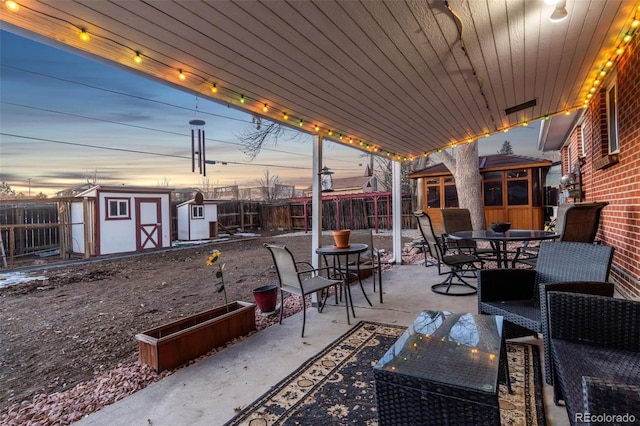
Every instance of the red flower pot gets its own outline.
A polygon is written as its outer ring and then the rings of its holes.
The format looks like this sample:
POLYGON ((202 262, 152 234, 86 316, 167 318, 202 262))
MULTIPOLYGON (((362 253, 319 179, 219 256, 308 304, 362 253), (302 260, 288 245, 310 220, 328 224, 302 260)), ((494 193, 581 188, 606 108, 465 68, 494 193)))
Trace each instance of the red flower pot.
POLYGON ((264 313, 272 312, 275 311, 277 303, 277 285, 268 285, 266 286, 260 287, 253 290, 253 294, 257 305, 260 310, 264 313))

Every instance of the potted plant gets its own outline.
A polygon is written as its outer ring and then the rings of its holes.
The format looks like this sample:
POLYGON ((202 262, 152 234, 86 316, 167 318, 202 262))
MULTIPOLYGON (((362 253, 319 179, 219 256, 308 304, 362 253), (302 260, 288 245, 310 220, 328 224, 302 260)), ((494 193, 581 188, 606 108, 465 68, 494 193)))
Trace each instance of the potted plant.
POLYGON ((225 305, 221 307, 217 307, 200 313, 147 330, 135 336, 138 342, 140 363, 149 365, 158 372, 178 367, 225 344, 234 339, 248 334, 256 330, 255 319, 255 304, 240 301, 228 302, 226 290, 224 286, 224 264, 219 263, 221 252, 215 250, 207 260, 207 266, 217 266, 216 277, 219 281, 218 293, 224 291, 225 305))
POLYGON ((332 232, 336 248, 345 248, 349 247, 350 230, 348 229, 344 229, 340 230, 336 230, 332 232))

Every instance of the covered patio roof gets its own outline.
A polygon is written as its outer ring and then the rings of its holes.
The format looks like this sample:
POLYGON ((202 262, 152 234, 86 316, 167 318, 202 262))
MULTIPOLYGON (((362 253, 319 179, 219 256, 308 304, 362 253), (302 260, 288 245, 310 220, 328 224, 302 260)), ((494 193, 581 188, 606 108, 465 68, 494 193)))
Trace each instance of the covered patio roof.
POLYGON ((580 109, 595 79, 609 60, 614 59, 637 11, 636 0, 597 1, 566 0, 567 19, 557 23, 549 20, 556 7, 541 0, 311 1, 117 1, 7 0, 1 14, 4 29, 77 52, 225 104, 335 141, 399 160, 408 159, 539 119, 580 109))

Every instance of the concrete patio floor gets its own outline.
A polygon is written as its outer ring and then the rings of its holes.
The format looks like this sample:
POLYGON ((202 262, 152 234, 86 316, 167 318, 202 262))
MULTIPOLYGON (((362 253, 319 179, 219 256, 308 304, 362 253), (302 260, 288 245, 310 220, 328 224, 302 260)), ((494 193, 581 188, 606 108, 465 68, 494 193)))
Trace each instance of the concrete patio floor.
MULTIPOLYGON (((344 305, 328 304, 321 314, 314 308, 308 308, 305 338, 300 337, 302 321, 301 313, 284 320, 282 325, 277 324, 257 333, 207 358, 180 370, 156 383, 81 420, 77 425, 173 425, 221 425, 233 417, 238 409, 245 407, 289 374, 310 357, 319 352, 361 320, 408 326, 423 309, 477 313, 477 295, 456 297, 434 294, 429 287, 443 280, 434 267, 425 268, 421 265, 393 266, 383 273, 384 304, 380 304, 378 292, 372 295, 372 279, 365 280, 365 288, 373 303, 373 307, 368 306, 359 288, 355 285, 352 292, 356 309, 356 319, 351 318, 351 325, 347 324, 344 305)), ((569 425, 565 408, 553 405, 552 387, 544 385, 544 394, 547 425, 569 425)), ((541 346, 541 339, 518 339, 541 346)))

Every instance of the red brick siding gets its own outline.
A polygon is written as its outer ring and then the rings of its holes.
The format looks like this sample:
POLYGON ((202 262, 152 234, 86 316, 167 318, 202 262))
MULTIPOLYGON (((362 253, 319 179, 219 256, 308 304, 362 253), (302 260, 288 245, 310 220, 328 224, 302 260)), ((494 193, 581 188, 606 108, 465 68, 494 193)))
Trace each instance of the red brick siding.
MULTIPOLYGON (((604 170, 594 170, 592 162, 608 154, 606 111, 606 92, 603 88, 584 112, 585 150, 586 161, 581 170, 585 195, 585 200, 594 201, 606 200, 610 203, 603 211, 600 229, 597 238, 615 248, 611 280, 616 283, 617 289, 626 297, 640 300, 640 54, 640 36, 636 36, 625 51, 617 65, 618 98, 617 102, 620 162, 604 170)), ((577 149, 574 145, 580 136, 572 136, 569 142, 572 152, 577 149)), ((563 161, 568 160, 563 155, 563 161)))

